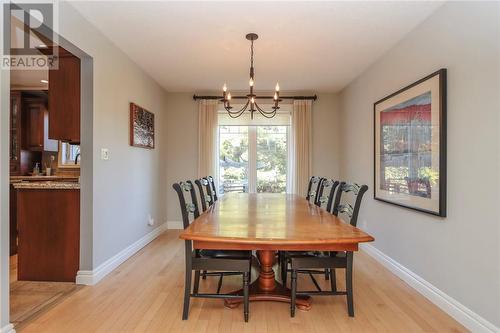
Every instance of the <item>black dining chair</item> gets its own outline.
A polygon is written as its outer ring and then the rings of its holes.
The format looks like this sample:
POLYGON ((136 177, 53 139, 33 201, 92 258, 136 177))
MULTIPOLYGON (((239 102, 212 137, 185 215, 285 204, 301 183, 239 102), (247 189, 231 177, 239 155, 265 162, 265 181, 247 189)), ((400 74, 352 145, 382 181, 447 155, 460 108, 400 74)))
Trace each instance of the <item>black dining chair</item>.
POLYGON ((322 178, 319 186, 317 199, 315 203, 318 207, 322 208, 331 213, 333 205, 335 191, 340 183, 338 181, 331 179, 322 178))
MULTIPOLYGON (((212 186, 209 179, 214 179, 210 176, 194 180, 196 185, 197 185, 203 212, 207 210, 216 200, 216 194, 214 195, 215 192, 212 191, 212 186)), ((202 279, 205 280, 207 276, 207 272, 202 270, 201 275, 202 279)), ((219 285, 221 284, 221 280, 219 280, 219 285)), ((219 278, 222 279, 223 275, 219 278)), ((215 185, 213 188, 215 189, 215 185)))
MULTIPOLYGON (((247 323, 249 315, 249 285, 251 270, 251 251, 208 250, 199 249, 193 250, 191 240, 185 240, 185 262, 186 260, 184 302, 182 320, 188 319, 190 297, 203 298, 241 298, 241 296, 233 294, 221 294, 220 290, 222 282, 222 277, 226 275, 243 275, 244 319, 247 323), (220 275, 220 278, 216 293, 199 293, 200 273, 202 270, 211 272, 206 274, 220 275), (193 290, 191 293, 192 277, 192 271, 196 272, 193 286, 193 290)), ((173 187, 178 196, 181 210, 184 229, 188 228, 192 220, 200 216, 194 185, 190 180, 185 182, 174 183, 173 187)))
POLYGON ((316 203, 318 199, 319 195, 319 190, 321 183, 323 179, 322 177, 314 176, 312 176, 309 181, 308 186, 306 197, 306 200, 310 201, 312 203, 316 203))
MULTIPOLYGON (((297 295, 347 295, 348 315, 354 317, 353 292, 352 276, 353 272, 353 251, 345 251, 329 252, 317 251, 314 256, 290 256, 290 262, 291 282, 291 316, 294 317, 295 313, 295 301, 297 295), (337 267, 346 269, 346 291, 337 291, 336 280, 334 274, 330 276, 331 291, 323 291, 311 273, 310 275, 317 290, 309 291, 297 291, 297 273, 300 272, 315 269, 329 269, 333 273, 337 267)), ((342 182, 338 187, 333 208, 333 214, 343 218, 353 226, 356 226, 361 203, 363 196, 368 189, 368 186, 342 182)))
POLYGON ((211 206, 214 202, 210 184, 208 179, 206 178, 195 179, 195 184, 197 185, 200 198, 203 212, 207 210, 207 208, 211 206))
POLYGON ((215 182, 213 177, 212 176, 208 176, 206 177, 211 186, 211 191, 213 200, 215 203, 218 199, 218 197, 215 182))
MULTIPOLYGON (((317 200, 315 203, 318 207, 322 208, 331 213, 333 204, 335 191, 339 185, 339 181, 331 179, 321 178, 320 184, 319 186, 317 200)), ((284 251, 281 255, 282 262, 280 263, 282 282, 286 287, 287 280, 287 276, 288 268, 292 256, 315 256, 315 252, 303 251, 284 251)), ((304 270, 299 273, 303 273, 308 274, 312 277, 313 274, 324 274, 326 280, 330 280, 331 275, 334 280, 335 278, 335 272, 328 269, 323 270, 325 271, 317 270, 304 270)))

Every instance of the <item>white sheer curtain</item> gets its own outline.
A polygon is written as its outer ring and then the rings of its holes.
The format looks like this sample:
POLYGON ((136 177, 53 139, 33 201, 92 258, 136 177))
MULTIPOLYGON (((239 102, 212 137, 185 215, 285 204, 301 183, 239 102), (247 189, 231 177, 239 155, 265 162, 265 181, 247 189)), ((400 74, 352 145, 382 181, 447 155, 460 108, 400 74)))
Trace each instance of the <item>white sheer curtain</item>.
POLYGON ((306 195, 308 182, 311 174, 312 142, 312 101, 308 100, 294 100, 291 122, 290 149, 290 191, 288 192, 300 195, 306 195))
POLYGON ((216 163, 217 141, 218 117, 218 100, 201 100, 199 104, 198 139, 198 177, 204 177, 210 175, 216 178, 216 163))

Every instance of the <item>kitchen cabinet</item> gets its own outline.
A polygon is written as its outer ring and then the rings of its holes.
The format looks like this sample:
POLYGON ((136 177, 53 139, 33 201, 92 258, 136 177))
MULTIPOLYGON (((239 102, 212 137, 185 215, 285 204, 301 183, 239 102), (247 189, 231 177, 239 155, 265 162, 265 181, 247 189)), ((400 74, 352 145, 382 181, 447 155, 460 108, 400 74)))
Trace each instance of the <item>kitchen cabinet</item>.
POLYGON ((11 256, 17 254, 17 218, 16 191, 11 183, 10 187, 9 202, 9 208, 10 216, 9 214, 10 224, 10 229, 9 231, 10 235, 9 239, 10 239, 9 243, 10 247, 9 255, 11 256))
POLYGON ((80 59, 60 47, 58 68, 49 70, 49 138, 59 140, 76 144, 80 144, 80 59))
POLYGON ((79 268, 80 210, 80 189, 74 189, 42 188, 16 188, 18 236, 18 280, 43 281, 75 282, 77 272, 79 268))
POLYGON ((10 150, 9 148, 10 174, 13 175, 19 175, 21 168, 20 163, 21 157, 20 155, 21 145, 21 93, 18 91, 12 91, 10 98, 10 150))
POLYGON ((27 123, 26 140, 26 149, 33 151, 42 151, 44 143, 44 115, 46 111, 45 106, 43 102, 37 99, 30 99, 28 98, 23 100, 23 102, 25 109, 25 113, 28 119, 27 123))

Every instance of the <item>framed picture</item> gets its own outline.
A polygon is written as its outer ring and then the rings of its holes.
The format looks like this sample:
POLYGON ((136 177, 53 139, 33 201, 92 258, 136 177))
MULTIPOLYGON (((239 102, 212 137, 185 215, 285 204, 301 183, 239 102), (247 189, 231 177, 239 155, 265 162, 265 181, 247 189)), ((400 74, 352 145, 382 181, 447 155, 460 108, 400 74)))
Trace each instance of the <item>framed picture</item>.
POLYGON ((153 149, 155 142, 155 131, 154 114, 137 105, 133 103, 130 103, 130 145, 132 146, 153 149))
POLYGON ((446 216, 446 68, 440 70, 374 103, 374 199, 444 217, 446 216))

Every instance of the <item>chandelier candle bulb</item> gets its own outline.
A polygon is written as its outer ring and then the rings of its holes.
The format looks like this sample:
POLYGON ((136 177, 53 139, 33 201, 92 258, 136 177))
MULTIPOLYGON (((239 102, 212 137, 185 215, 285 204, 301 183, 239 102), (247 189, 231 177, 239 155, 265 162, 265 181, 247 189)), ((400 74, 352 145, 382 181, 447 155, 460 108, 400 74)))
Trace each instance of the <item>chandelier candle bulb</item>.
POLYGON ((226 82, 223 86, 223 92, 225 93, 227 91, 227 87, 226 82))
POLYGON ((227 99, 228 101, 231 100, 231 93, 228 93, 227 95, 227 99))
POLYGON ((253 87, 254 85, 254 80, 251 78, 250 77, 249 83, 250 87, 253 87))
POLYGON ((275 88, 276 92, 279 92, 280 89, 279 84, 280 83, 277 83, 275 88))

